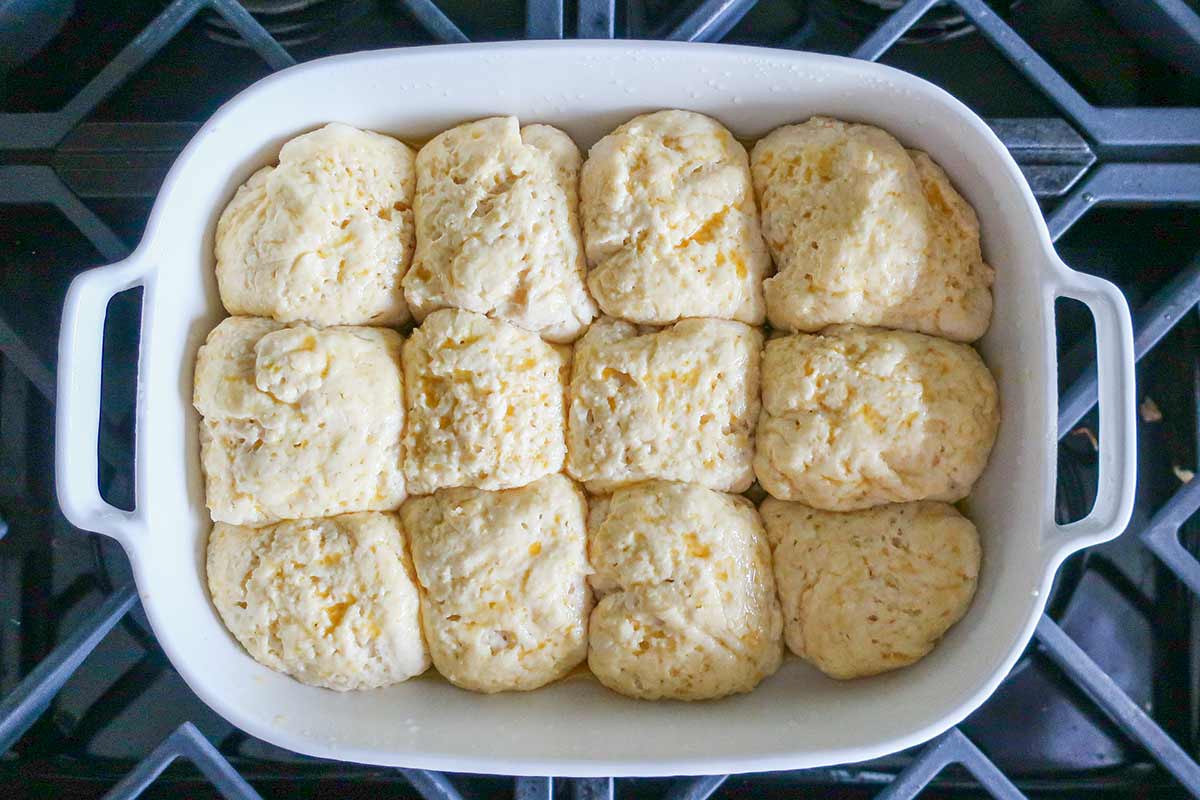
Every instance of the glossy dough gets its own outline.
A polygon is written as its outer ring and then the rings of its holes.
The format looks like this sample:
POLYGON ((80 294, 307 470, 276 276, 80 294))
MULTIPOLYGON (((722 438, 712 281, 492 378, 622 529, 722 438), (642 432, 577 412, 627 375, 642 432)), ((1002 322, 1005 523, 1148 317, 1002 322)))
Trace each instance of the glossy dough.
POLYGON ((466 311, 447 309, 432 313, 404 345, 404 363, 409 419, 406 437, 406 469, 411 493, 427 494, 444 487, 467 486, 492 490, 520 486, 562 469, 565 454, 565 391, 570 361, 569 349, 544 342, 537 335, 505 323, 466 311))
POLYGON ((759 410, 759 352, 762 345, 762 333, 741 323, 721 320, 684 320, 666 330, 639 335, 634 325, 605 318, 596 322, 577 345, 570 390, 568 471, 595 492, 649 478, 689 481, 723 491, 743 492, 752 483, 753 433, 759 410))
POLYGON ((782 604, 788 648, 832 677, 844 679, 873 675, 908 665, 928 654, 946 631, 964 615, 974 595, 981 557, 979 539, 974 525, 951 506, 940 502, 918 502, 845 513, 822 511, 769 498, 760 507, 774 556, 774 571, 782 604))
POLYGON ((483 692, 535 689, 566 674, 587 657, 587 618, 593 602, 585 579, 589 570, 586 551, 586 505, 582 491, 563 475, 552 475, 522 488, 493 492, 470 489, 449 489, 407 502, 402 511, 405 527, 412 539, 413 557, 421 586, 422 618, 434 663, 440 673, 457 686, 483 692))
POLYGON ((408 321, 409 314, 400 285, 413 254, 414 231, 411 207, 414 189, 414 157, 411 149, 393 138, 339 124, 331 124, 287 142, 280 151, 278 166, 261 168, 237 192, 220 217, 216 233, 216 273, 222 301, 231 314, 267 317, 286 322, 302 320, 322 325, 399 325, 408 321))
POLYGON ((581 210, 590 272, 587 283, 601 308, 611 316, 646 324, 668 324, 684 317, 727 318, 760 325, 765 317, 761 283, 770 268, 770 259, 760 233, 745 148, 717 121, 693 112, 668 110, 636 117, 600 140, 590 151, 581 178, 581 210))
POLYGON ((302 519, 254 529, 217 523, 208 541, 207 577, 213 602, 228 628, 256 661, 308 684, 337 690, 366 689, 390 685, 423 672, 430 662, 420 626, 418 593, 412 567, 397 520, 393 514, 359 513, 324 519, 302 519))
POLYGON ((214 521, 255 527, 285 519, 329 516, 346 512, 395 509, 406 496, 401 461, 401 438, 405 417, 400 360, 402 337, 392 330, 343 326, 319 330, 300 324, 290 327, 263 318, 231 317, 219 323, 197 354, 193 403, 203 418, 200 428, 201 454, 207 485, 207 503, 214 521))
POLYGON ((914 333, 835 325, 819 335, 798 334, 769 340, 763 354, 762 412, 759 419, 754 467, 759 482, 772 496, 830 510, 854 510, 891 502, 932 499, 954 502, 965 497, 985 466, 997 433, 999 416, 996 382, 979 356, 970 346, 914 333))
POLYGON ((593 673, 609 688, 632 697, 700 700, 749 691, 779 668, 782 656, 782 620, 771 569, 770 554, 759 516, 748 500, 691 485, 653 481, 618 490, 594 517, 589 556, 596 571, 591 580, 598 599, 590 621, 588 663, 593 673))
POLYGON ((875 127, 816 117, 804 123, 779 128, 757 143, 751 157, 753 178, 762 213, 763 231, 779 272, 764 285, 768 317, 772 325, 783 330, 815 331, 834 323, 852 323, 913 330, 961 341, 974 341, 986 331, 991 317, 993 270, 982 260, 976 214, 951 185, 945 173, 923 153, 906 151, 891 135, 875 127))
POLYGON ((581 155, 567 135, 547 125, 531 125, 519 130, 515 117, 495 117, 461 125, 439 135, 421 149, 416 159, 417 181, 415 208, 417 235, 416 256, 404 282, 405 297, 418 321, 437 308, 456 307, 498 318, 557 342, 569 342, 581 335, 597 312, 584 284, 585 269, 577 212, 577 189, 581 155))

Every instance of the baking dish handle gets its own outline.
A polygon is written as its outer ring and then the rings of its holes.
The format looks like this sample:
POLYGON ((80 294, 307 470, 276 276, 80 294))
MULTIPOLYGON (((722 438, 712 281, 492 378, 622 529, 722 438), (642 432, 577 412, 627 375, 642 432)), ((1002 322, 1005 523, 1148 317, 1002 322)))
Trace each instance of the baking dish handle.
POLYGON ((78 528, 106 534, 125 544, 145 526, 140 510, 126 511, 104 502, 99 492, 98 458, 101 388, 101 371, 104 325, 109 301, 116 293, 144 284, 148 270, 144 258, 135 253, 124 261, 83 272, 72 281, 65 299, 58 353, 56 435, 56 484, 59 503, 67 519, 78 528))
POLYGON ((1119 289, 1109 281, 1062 267, 1054 296, 1074 299, 1086 304, 1095 319, 1099 410, 1099 473, 1096 499, 1093 509, 1085 518, 1065 525, 1055 525, 1046 547, 1055 555, 1061 557, 1082 548, 1115 538, 1124 530, 1131 516, 1136 485, 1136 394, 1135 357, 1131 318, 1127 302, 1119 289))

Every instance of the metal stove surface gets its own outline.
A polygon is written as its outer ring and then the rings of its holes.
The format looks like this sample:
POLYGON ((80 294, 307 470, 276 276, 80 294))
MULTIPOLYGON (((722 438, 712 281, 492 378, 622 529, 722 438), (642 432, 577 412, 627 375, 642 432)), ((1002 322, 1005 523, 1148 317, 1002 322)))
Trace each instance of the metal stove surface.
MULTIPOLYGON (((1197 468, 1200 402, 1200 16, 1183 0, 962 0, 950 6, 926 0, 705 0, 697 3, 501 0, 483 5, 457 0, 232 0, 106 3, 65 0, 10 0, 0 5, 0 515, 7 527, 0 549, 0 796, 13 797, 179 796, 278 797, 554 797, 790 797, 805 791, 829 797, 912 797, 928 783, 927 796, 1182 796, 1199 791, 1200 644, 1195 640, 1200 569, 1193 558, 1200 526, 1186 521, 1200 506, 1200 481, 1183 482, 1197 468), (996 695, 957 729, 929 745, 862 765, 711 780, 525 781, 362 767, 303 758, 247 737, 210 712, 174 674, 137 609, 124 556, 111 541, 72 529, 59 514, 53 492, 53 372, 61 298, 74 273, 122 257, 139 238, 157 187, 180 147, 221 102, 274 68, 332 53, 429 42, 612 35, 687 38, 776 46, 877 58, 943 85, 988 119, 1026 170, 1067 263, 1121 285, 1135 313, 1140 389, 1139 499, 1131 529, 1121 538, 1066 563, 1034 644, 996 695)), ((1059 515, 1062 522, 1085 515, 1095 488, 1093 333, 1086 312, 1060 300, 1061 424, 1059 515)), ((136 289, 113 300, 106 329, 101 491, 114 504, 130 507, 132 411, 139 305, 136 289)))

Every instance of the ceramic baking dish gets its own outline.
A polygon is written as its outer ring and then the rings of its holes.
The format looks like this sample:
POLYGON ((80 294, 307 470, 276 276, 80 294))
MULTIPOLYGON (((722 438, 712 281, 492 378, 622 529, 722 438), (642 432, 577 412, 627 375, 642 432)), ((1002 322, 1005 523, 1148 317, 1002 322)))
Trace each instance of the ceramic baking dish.
POLYGON ((1032 193, 1005 148, 982 121, 954 98, 927 82, 884 66, 836 57, 725 45, 617 42, 539 42, 409 48, 331 57, 285 70, 249 87, 217 112, 184 150, 163 184, 141 244, 128 260, 79 275, 66 298, 59 358, 57 483, 61 506, 72 524, 117 538, 129 556, 145 611, 167 656, 194 691, 224 718, 258 738, 305 754, 367 763, 487 773, 587 776, 697 774, 801 768, 862 760, 914 745, 955 724, 982 702, 1010 669, 1032 634, 1058 565, 1070 552, 1117 536, 1129 520, 1135 481, 1133 344, 1128 306, 1114 285, 1067 268, 1056 255, 1032 193), (455 689, 431 673, 389 689, 343 694, 305 686, 255 663, 224 629, 207 595, 203 567, 208 521, 198 454, 197 419, 190 402, 195 351, 223 314, 213 276, 212 241, 218 214, 242 180, 275 157, 285 140, 333 120, 380 131, 417 143, 461 121, 502 113, 562 127, 585 149, 606 132, 639 112, 683 107, 715 116, 746 141, 816 113, 880 125, 907 145, 931 152, 979 213, 986 257, 996 268, 994 319, 979 347, 999 381, 1004 417, 991 462, 968 504, 983 538, 984 557, 977 595, 969 612, 930 656, 915 666, 876 678, 837 683, 794 658, 751 694, 705 703, 639 702, 618 696, 587 677, 571 678, 535 692, 483 696, 455 689), (1068 526, 1054 524, 1057 390, 1053 302, 1060 296, 1084 301, 1095 317, 1099 358, 1100 430, 1099 500, 1088 518, 1068 526), (97 492, 97 433, 102 329, 108 300, 116 291, 144 286, 136 420, 136 511, 121 511, 104 503, 97 492))

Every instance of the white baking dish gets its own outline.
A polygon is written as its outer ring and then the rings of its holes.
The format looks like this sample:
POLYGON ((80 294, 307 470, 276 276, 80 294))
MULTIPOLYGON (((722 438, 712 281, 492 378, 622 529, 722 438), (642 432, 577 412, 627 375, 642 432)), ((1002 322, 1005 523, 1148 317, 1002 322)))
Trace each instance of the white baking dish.
POLYGON ((57 482, 61 506, 75 526, 116 537, 128 552, 146 613, 166 654, 194 691, 220 714, 252 735, 304 754, 376 764, 491 773, 587 776, 696 774, 800 768, 862 760, 920 743, 958 722, 990 695, 1028 642, 1058 565, 1070 552, 1117 536, 1130 518, 1135 476, 1133 347, 1128 306, 1114 285, 1068 269, 1055 255, 1036 203, 1012 158, 986 125, 958 101, 929 83, 881 65, 827 56, 734 46, 627 42, 542 42, 414 48, 334 57, 287 69, 252 86, 222 108, 183 151, 162 187, 142 243, 128 260, 79 275, 66 300, 59 359, 57 482), (222 314, 213 276, 212 236, 218 214, 241 181, 274 157, 285 140, 332 120, 383 131, 417 143, 460 121, 501 113, 562 127, 583 147, 638 112, 680 106, 716 116, 747 141, 816 113, 876 124, 936 157, 980 215, 986 256, 996 269, 994 320, 980 347, 999 381, 1004 419, 990 464, 969 504, 984 541, 984 564, 974 605, 930 657, 910 668, 872 679, 839 684, 794 658, 752 694, 702 704, 639 702, 616 696, 588 678, 573 678, 533 693, 482 696, 461 691, 430 675, 386 690, 344 694, 307 687, 255 663, 223 628, 207 596, 202 566, 208 529, 191 392, 196 350, 222 314), (1056 456, 1056 370, 1053 313, 1058 296, 1074 297, 1091 307, 1098 335, 1101 444, 1099 502, 1087 519, 1064 528, 1052 522, 1056 456), (98 495, 96 454, 102 327, 109 297, 136 284, 144 286, 137 408, 135 512, 112 509, 98 495))

